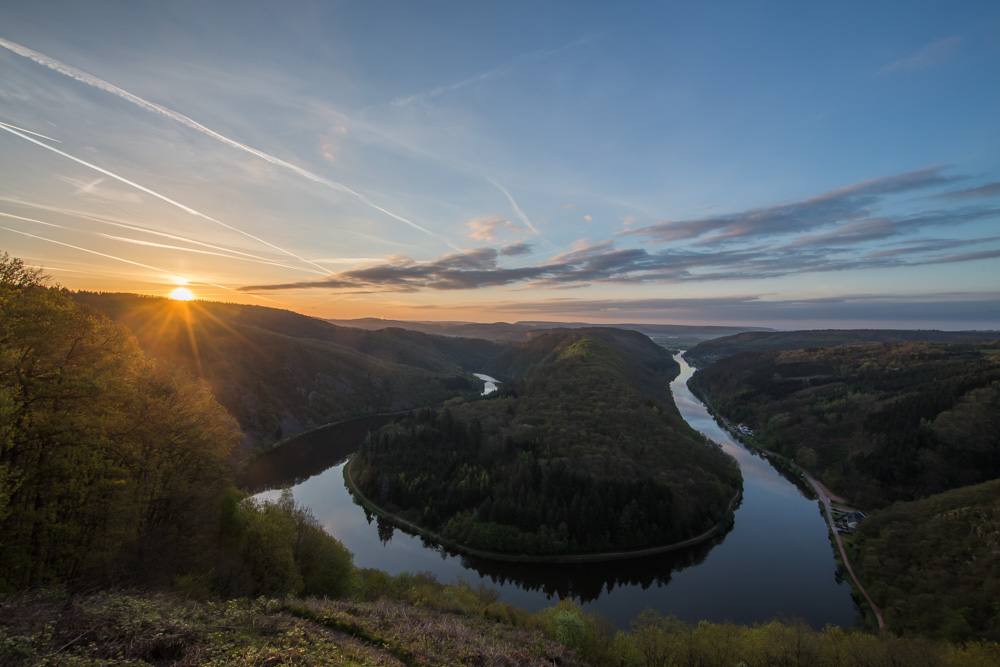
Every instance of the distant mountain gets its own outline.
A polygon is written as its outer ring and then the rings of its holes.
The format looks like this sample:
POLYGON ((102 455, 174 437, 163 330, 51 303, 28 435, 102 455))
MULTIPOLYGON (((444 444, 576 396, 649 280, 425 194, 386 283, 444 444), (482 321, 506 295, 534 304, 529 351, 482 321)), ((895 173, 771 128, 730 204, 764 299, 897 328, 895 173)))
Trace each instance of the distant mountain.
POLYGON ((502 322, 489 323, 408 321, 386 320, 374 318, 349 320, 330 319, 325 321, 342 326, 371 330, 376 330, 393 327, 440 335, 473 337, 495 340, 524 341, 541 331, 547 330, 591 328, 611 328, 638 331, 647 335, 665 346, 686 349, 702 341, 749 331, 773 332, 773 329, 757 327, 740 327, 658 324, 595 324, 575 322, 571 323, 542 321, 522 321, 511 324, 502 322))
POLYGON ((844 345, 856 345, 874 343, 924 342, 939 343, 985 343, 1000 337, 1000 331, 887 330, 872 329, 852 330, 820 330, 768 332, 752 331, 719 337, 699 343, 685 353, 685 359, 693 365, 700 368, 726 357, 748 351, 777 350, 795 350, 844 345))
POLYGON ((504 349, 502 344, 480 339, 435 336, 399 329, 368 331, 347 328, 282 309, 200 301, 186 302, 128 294, 77 292, 73 298, 128 326, 148 354, 185 368, 206 381, 220 402, 237 419, 251 447, 264 445, 314 426, 361 415, 402 410, 438 402, 457 395, 476 395, 481 386, 469 373, 482 370, 488 361, 504 349))

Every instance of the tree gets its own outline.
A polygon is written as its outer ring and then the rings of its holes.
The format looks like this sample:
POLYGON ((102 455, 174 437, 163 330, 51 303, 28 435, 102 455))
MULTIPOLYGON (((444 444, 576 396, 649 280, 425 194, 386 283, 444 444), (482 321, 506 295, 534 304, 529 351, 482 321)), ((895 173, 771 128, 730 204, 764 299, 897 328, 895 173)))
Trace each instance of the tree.
POLYGON ((192 378, 168 370, 148 360, 127 330, 73 302, 66 291, 46 285, 45 276, 4 253, 0 258, 0 496, 0 589, 17 589, 48 582, 105 580, 126 571, 147 581, 151 575, 169 577, 172 570, 202 553, 213 532, 207 525, 218 521, 215 508, 230 475, 225 458, 241 436, 233 420, 204 387, 192 378))

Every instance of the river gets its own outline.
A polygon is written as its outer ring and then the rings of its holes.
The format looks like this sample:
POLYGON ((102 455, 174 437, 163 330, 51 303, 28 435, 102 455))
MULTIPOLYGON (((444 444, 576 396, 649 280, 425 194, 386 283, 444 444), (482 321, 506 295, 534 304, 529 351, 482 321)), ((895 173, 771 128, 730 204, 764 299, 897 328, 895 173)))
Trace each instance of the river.
MULTIPOLYGON (((268 486, 290 485, 296 502, 311 509, 323 526, 355 554, 355 564, 388 572, 430 572, 446 584, 460 578, 475 585, 483 583, 500 590, 501 600, 532 611, 552 605, 562 597, 572 596, 586 608, 611 618, 621 628, 648 607, 693 623, 703 619, 716 622, 756 623, 776 619, 802 619, 817 629, 829 624, 852 627, 860 618, 848 585, 837 577, 833 551, 819 506, 762 459, 742 447, 720 428, 685 385, 694 370, 678 355, 682 374, 670 385, 677 407, 689 424, 723 446, 739 463, 744 479, 744 493, 731 530, 701 545, 660 555, 601 564, 549 565, 500 563, 446 553, 442 549, 371 518, 354 502, 343 482, 343 466, 348 456, 361 444, 365 434, 384 420, 358 421, 313 432, 280 447, 258 463, 259 471, 269 467, 268 486)), ((273 499, 280 492, 267 490, 258 496, 273 499)))

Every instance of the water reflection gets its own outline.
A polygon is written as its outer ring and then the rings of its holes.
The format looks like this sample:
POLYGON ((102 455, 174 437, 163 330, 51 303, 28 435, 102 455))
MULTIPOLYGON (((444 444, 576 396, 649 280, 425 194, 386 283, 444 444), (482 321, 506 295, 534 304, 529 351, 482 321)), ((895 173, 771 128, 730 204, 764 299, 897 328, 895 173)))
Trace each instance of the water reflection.
MULTIPOLYGON (((764 622, 776 617, 802 619, 818 629, 829 623, 851 627, 858 616, 847 585, 839 580, 824 521, 817 506, 762 459, 733 441, 685 386, 693 371, 681 358, 682 375, 670 385, 682 416, 695 428, 717 442, 739 462, 744 478, 744 495, 729 531, 697 546, 665 554, 599 564, 545 565, 498 562, 458 555, 380 521, 355 504, 343 481, 343 460, 389 417, 353 421, 301 436, 255 461, 244 475, 244 486, 258 490, 290 486, 297 503, 311 509, 324 527, 355 554, 355 565, 383 570, 392 575, 404 572, 429 572, 446 584, 460 578, 475 585, 480 583, 499 588, 502 600, 533 612, 567 596, 625 626, 647 607, 694 623, 702 619, 743 623, 764 622)), ((277 497, 278 491, 268 491, 263 497, 277 497)))

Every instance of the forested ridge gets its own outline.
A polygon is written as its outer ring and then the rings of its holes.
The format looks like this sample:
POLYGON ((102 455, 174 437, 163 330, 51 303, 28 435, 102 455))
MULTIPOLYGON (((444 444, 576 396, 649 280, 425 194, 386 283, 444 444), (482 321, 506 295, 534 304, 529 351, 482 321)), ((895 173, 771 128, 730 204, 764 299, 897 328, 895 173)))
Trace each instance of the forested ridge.
POLYGON ((898 500, 912 500, 950 489, 1000 477, 1000 357, 991 345, 896 343, 778 352, 752 352, 729 357, 697 372, 690 382, 693 389, 707 397, 716 410, 733 422, 743 422, 755 431, 755 439, 762 446, 791 458, 823 480, 829 487, 867 508, 879 507, 898 500))
POLYGON ((324 321, 276 308, 196 301, 185 303, 156 297, 78 292, 72 298, 105 314, 132 330, 144 352, 205 380, 220 403, 236 418, 247 439, 247 449, 264 446, 309 428, 358 416, 409 409, 463 395, 475 395, 478 385, 470 375, 504 348, 499 344, 483 340, 436 336, 398 329, 371 332, 336 326, 324 321))
POLYGON ((725 358, 697 372, 689 384, 709 400, 720 415, 755 430, 750 442, 794 460, 868 515, 854 535, 845 538, 853 566, 884 616, 888 629, 962 641, 972 637, 1000 638, 1000 548, 1000 505, 1000 343, 975 344, 891 343, 779 352, 749 352, 725 358))
POLYGON ((639 333, 598 329, 540 335, 491 362, 491 371, 510 380, 491 396, 437 411, 422 410, 382 429, 362 447, 349 469, 361 492, 380 507, 464 547, 515 554, 545 555, 625 550, 669 544, 700 534, 728 516, 729 504, 740 485, 739 471, 731 459, 687 426, 673 404, 668 385, 679 369, 669 355, 639 333))
POLYGON ((703 368, 721 359, 744 352, 758 351, 797 350, 820 348, 844 345, 864 345, 878 343, 897 343, 912 342, 974 344, 989 342, 997 337, 996 332, 982 331, 900 330, 876 329, 830 329, 828 330, 778 331, 761 332, 753 331, 718 337, 698 343, 685 353, 685 357, 694 367, 703 368))

